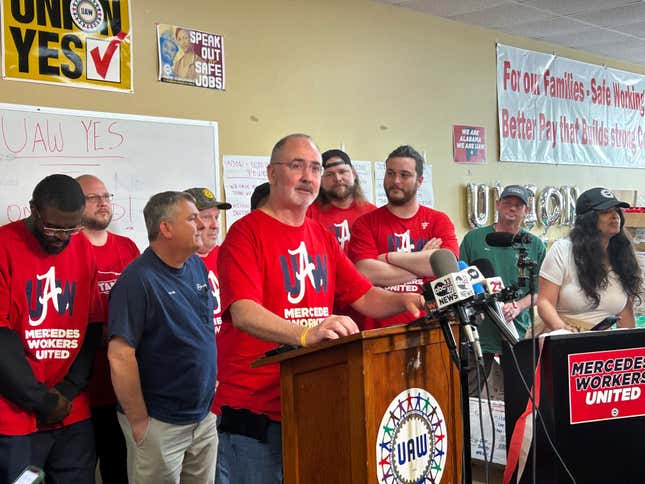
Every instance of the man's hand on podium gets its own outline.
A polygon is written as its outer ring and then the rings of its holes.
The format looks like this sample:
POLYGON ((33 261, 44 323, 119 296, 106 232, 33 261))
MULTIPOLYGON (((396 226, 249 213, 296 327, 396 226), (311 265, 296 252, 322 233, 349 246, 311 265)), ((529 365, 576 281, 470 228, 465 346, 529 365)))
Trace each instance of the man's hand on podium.
POLYGON ((340 315, 331 315, 323 320, 323 322, 316 326, 305 328, 301 337, 301 346, 306 347, 325 340, 338 339, 339 337, 351 335, 359 332, 359 329, 355 322, 349 317, 340 315))

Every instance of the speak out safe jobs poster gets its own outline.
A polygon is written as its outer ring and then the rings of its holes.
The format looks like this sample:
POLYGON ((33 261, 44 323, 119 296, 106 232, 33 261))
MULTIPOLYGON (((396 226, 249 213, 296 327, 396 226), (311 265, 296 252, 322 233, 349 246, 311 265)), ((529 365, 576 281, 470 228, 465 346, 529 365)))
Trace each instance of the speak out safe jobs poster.
POLYGON ((57 84, 79 87, 132 92, 131 45, 131 26, 129 1, 123 0, 1 0, 2 38, 2 77, 8 79, 57 84))

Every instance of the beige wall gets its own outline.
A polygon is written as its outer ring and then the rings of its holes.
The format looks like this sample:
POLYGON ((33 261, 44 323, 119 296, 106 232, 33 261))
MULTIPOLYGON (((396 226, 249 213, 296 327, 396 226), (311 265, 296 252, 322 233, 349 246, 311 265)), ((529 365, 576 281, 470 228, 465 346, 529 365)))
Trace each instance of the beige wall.
POLYGON ((253 1, 175 0, 132 0, 134 94, 125 94, 0 80, 0 102, 212 120, 220 123, 220 154, 268 154, 275 140, 292 131, 311 133, 323 149, 344 143, 352 158, 381 160, 397 145, 407 143, 426 153, 433 168, 435 206, 453 218, 459 236, 467 231, 464 184, 469 183, 533 183, 538 186, 574 184, 584 189, 595 185, 645 189, 645 171, 639 170, 498 163, 497 132, 495 42, 547 52, 645 74, 645 68, 483 29, 471 27, 418 13, 364 0, 257 0, 253 1), (155 23, 159 21, 224 34, 227 92, 157 83, 155 23), (487 130, 488 164, 480 166, 456 166, 452 161, 452 124, 483 125, 487 130))

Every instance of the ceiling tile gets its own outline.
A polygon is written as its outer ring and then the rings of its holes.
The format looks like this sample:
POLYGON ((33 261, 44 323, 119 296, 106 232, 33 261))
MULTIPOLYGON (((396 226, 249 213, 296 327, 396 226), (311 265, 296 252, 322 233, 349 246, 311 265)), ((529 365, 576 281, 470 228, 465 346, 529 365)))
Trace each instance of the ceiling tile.
POLYGON ((634 5, 623 7, 612 8, 600 11, 593 12, 577 13, 572 16, 573 18, 605 27, 612 27, 625 25, 645 21, 645 4, 639 2, 638 5, 634 5))
POLYGON ((520 36, 532 38, 542 38, 550 36, 559 35, 571 34, 588 30, 591 28, 588 24, 572 20, 566 17, 556 17, 554 18, 529 22, 515 25, 511 25, 505 28, 505 32, 520 36))
POLYGON ((532 8, 516 3, 510 3, 492 7, 476 12, 451 16, 449 17, 453 20, 486 27, 502 29, 506 26, 540 20, 545 20, 553 16, 547 14, 541 13, 532 8))
POLYGON ((631 5, 641 3, 636 0, 525 0, 527 1, 519 0, 522 4, 534 7, 538 9, 552 12, 561 15, 567 15, 578 12, 583 13, 588 12, 592 12, 631 5))
POLYGON ((434 15, 447 18, 481 11, 494 7, 511 4, 510 0, 462 0, 458 1, 444 0, 435 0, 431 1, 425 0, 408 0, 398 3, 402 6, 434 15))
POLYGON ((542 40, 561 45, 568 46, 575 48, 583 48, 586 46, 592 46, 601 44, 616 43, 626 43, 635 41, 632 37, 612 31, 603 29, 593 29, 577 33, 551 36, 543 37, 542 40))

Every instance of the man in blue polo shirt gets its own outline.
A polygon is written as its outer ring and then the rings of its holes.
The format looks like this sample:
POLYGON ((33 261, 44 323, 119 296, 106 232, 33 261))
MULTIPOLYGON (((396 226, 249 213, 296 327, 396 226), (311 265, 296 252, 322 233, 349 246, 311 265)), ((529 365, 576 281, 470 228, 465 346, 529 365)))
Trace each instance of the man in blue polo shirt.
POLYGON ((206 268, 195 252, 202 246, 201 232, 204 228, 192 196, 182 192, 164 192, 153 196, 144 207, 144 214, 150 246, 127 267, 111 291, 109 314, 109 358, 114 389, 119 403, 118 418, 126 439, 129 482, 138 483, 214 482, 217 447, 216 418, 210 411, 216 380, 216 348, 212 318, 214 302, 209 286, 206 268))

